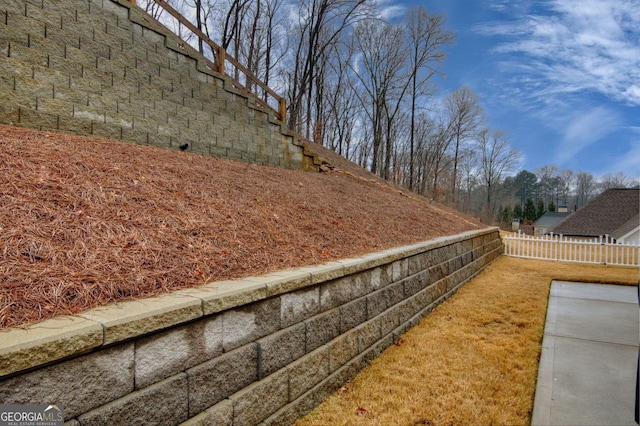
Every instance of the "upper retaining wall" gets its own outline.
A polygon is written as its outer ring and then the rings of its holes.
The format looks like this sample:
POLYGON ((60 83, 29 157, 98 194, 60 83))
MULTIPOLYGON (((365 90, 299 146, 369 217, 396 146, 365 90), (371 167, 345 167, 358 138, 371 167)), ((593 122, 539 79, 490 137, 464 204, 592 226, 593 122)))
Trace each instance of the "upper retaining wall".
POLYGON ((341 386, 430 311, 504 251, 497 228, 489 228, 318 266, 284 271, 260 277, 213 283, 199 288, 187 289, 162 297, 118 303, 112 306, 93 309, 78 316, 54 318, 23 329, 13 329, 0 334, 0 400, 5 404, 64 404, 65 419, 76 425, 178 424, 186 421, 191 425, 279 425, 293 423, 341 386))
POLYGON ((171 148, 187 142, 192 152, 284 168, 317 170, 320 161, 313 154, 305 152, 304 144, 268 111, 255 104, 255 99, 235 89, 230 78, 216 73, 207 67, 204 58, 136 6, 122 0, 2 0, 0 4, 0 123, 43 130, 69 132, 171 148))

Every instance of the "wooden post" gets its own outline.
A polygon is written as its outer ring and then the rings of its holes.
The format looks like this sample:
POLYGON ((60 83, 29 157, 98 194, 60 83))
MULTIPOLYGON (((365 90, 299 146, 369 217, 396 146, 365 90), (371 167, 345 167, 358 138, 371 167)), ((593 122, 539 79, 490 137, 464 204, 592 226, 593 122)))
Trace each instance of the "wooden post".
POLYGON ((136 5, 136 0, 129 0, 130 3, 136 5))
POLYGON ((286 99, 282 97, 280 97, 278 101, 280 119, 281 121, 286 122, 286 99))
POLYGON ((220 46, 219 46, 217 50, 217 59, 218 73, 225 75, 225 67, 226 53, 225 49, 220 46))

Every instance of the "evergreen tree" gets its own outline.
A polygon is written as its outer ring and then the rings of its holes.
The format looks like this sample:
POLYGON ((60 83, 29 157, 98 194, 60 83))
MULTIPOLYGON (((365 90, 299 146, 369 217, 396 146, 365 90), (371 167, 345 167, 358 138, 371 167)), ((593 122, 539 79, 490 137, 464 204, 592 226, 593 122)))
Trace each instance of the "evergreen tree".
POLYGON ((525 202, 525 205, 523 215, 525 220, 530 222, 535 221, 537 217, 537 213, 535 205, 532 199, 531 198, 527 198, 525 202))
POLYGON ((515 195, 519 197, 521 206, 525 203, 526 198, 533 196, 537 190, 537 179, 536 175, 528 171, 524 170, 517 174, 513 182, 513 185, 516 191, 515 195))
POLYGON ((536 218, 533 220, 537 220, 540 217, 546 212, 544 200, 541 198, 539 198, 537 202, 537 211, 536 218))
POLYGON ((506 207, 500 209, 499 211, 499 215, 498 219, 499 219, 501 223, 507 226, 510 226, 514 216, 513 212, 510 206, 506 206, 506 207))
POLYGON ((524 215, 522 207, 519 203, 515 205, 513 209, 513 214, 514 218, 523 219, 524 215))

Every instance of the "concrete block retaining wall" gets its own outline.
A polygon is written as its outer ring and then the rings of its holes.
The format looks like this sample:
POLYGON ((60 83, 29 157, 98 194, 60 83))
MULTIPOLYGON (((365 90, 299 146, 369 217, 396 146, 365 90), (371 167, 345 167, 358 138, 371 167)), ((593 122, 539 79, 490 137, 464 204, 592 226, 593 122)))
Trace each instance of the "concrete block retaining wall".
POLYGON ((176 149, 181 143, 189 143, 189 149, 197 153, 254 163, 294 169, 317 169, 320 160, 304 150, 303 143, 268 111, 257 105, 254 98, 235 89, 230 78, 208 69, 205 59, 136 6, 124 0, 1 0, 0 5, 0 123, 43 130, 58 131, 109 138, 176 149))
POLYGON ((65 420, 74 425, 188 424, 193 425, 288 425, 305 414, 351 378, 429 312, 504 251, 497 228, 489 228, 318 266, 296 269, 233 281, 218 282, 161 297, 118 303, 112 306, 93 309, 80 315, 55 318, 26 328, 13 329, 0 334, 0 401, 6 404, 64 404, 65 420))

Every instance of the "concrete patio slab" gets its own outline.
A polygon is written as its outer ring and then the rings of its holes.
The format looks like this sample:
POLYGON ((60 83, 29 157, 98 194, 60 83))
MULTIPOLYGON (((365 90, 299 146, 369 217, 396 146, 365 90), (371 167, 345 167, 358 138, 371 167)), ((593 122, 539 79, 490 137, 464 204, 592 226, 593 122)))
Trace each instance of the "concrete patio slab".
POLYGON ((634 425, 635 381, 640 333, 637 292, 636 287, 562 282, 552 283, 544 335, 532 423, 536 425, 634 425))

